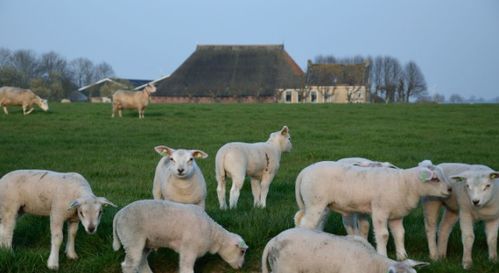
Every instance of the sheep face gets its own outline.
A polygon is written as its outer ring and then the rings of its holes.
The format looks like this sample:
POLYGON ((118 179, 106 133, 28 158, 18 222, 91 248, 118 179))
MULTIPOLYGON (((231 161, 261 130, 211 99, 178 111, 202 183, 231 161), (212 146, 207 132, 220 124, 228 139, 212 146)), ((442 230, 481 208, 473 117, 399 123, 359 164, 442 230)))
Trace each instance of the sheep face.
POLYGON ((248 248, 248 247, 244 241, 240 236, 235 234, 231 234, 230 238, 224 242, 221 248, 218 253, 229 265, 235 269, 241 268, 244 262, 245 254, 248 248))
POLYGON ((493 198, 494 194, 494 188, 499 180, 499 172, 483 171, 467 171, 455 176, 451 176, 451 178, 459 183, 463 183, 466 191, 473 206, 479 208, 484 206, 487 202, 493 198))
POLYGON ((102 214, 103 206, 106 205, 116 206, 105 198, 101 197, 88 197, 86 198, 80 198, 73 201, 70 206, 70 209, 76 208, 78 216, 86 232, 90 234, 94 234, 97 230, 102 214))
POLYGON ((419 179, 427 185, 427 195, 431 196, 440 197, 447 197, 450 195, 452 188, 451 189, 449 178, 446 176, 441 168, 432 164, 430 160, 425 160, 419 164, 419 179))
POLYGON ((277 144, 282 152, 290 152, 292 148, 291 139, 291 138, 288 127, 286 126, 285 126, 279 131, 271 133, 268 142, 277 144))
POLYGON ((193 173, 195 168, 195 159, 200 158, 207 158, 208 156, 206 153, 200 150, 187 150, 181 149, 175 150, 165 146, 158 146, 154 148, 158 153, 168 158, 168 163, 167 167, 172 174, 179 178, 186 178, 190 177, 193 173))
POLYGON ((39 101, 38 105, 42 110, 47 111, 48 111, 49 107, 48 105, 48 101, 45 99, 39 99, 39 101))
POLYGON ((409 259, 408 259, 401 262, 398 262, 389 266, 388 271, 388 273, 417 273, 417 271, 412 267, 419 266, 424 266, 429 265, 428 263, 424 262, 417 261, 409 259))

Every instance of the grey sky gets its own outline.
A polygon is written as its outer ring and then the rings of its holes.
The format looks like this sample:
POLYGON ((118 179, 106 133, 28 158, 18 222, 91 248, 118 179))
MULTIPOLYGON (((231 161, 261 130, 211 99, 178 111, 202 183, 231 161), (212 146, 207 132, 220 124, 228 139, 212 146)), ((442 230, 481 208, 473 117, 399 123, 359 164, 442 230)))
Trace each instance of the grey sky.
POLYGON ((86 57, 95 62, 105 61, 111 64, 119 77, 132 78, 155 79, 172 72, 194 51, 197 44, 284 44, 287 51, 304 70, 308 59, 313 59, 319 54, 343 57, 358 55, 368 56, 388 55, 398 58, 403 64, 410 60, 416 61, 424 73, 431 93, 437 92, 448 96, 453 93, 458 93, 466 97, 473 95, 477 97, 494 98, 499 96, 499 0, 422 0, 416 1, 394 0, 305 1, 261 0, 244 1, 226 0, 197 1, 101 0, 69 1, 59 0, 0 0, 0 46, 12 49, 31 49, 40 54, 52 50, 68 58, 86 57))

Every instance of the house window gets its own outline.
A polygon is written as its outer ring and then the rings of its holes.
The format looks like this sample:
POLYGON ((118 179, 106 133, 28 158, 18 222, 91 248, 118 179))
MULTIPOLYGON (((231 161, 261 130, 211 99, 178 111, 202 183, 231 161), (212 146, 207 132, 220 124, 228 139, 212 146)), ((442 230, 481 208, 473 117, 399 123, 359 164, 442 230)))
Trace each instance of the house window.
POLYGON ((292 102, 292 93, 291 91, 287 91, 285 95, 285 102, 289 103, 292 102))
POLYGON ((311 102, 313 103, 317 102, 317 92, 313 91, 310 96, 311 96, 311 102))

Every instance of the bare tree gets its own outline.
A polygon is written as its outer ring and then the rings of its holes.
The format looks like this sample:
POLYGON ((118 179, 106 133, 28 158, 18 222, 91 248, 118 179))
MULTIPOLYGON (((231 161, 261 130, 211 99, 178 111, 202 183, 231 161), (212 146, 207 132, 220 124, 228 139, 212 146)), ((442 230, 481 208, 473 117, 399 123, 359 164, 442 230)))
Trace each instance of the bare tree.
POLYGON ((70 62, 70 66, 73 76, 73 80, 76 85, 80 87, 87 85, 91 83, 95 80, 95 72, 93 63, 88 59, 86 58, 78 58, 70 62))
POLYGON ((437 93, 435 93, 432 97, 432 101, 438 103, 444 103, 445 101, 445 96, 441 94, 437 93))
POLYGON ((11 51, 8 49, 4 48, 0 48, 0 67, 3 67, 9 64, 10 60, 11 51))
POLYGON ((400 78, 402 77, 402 69, 398 60, 394 58, 388 56, 384 58, 384 64, 382 68, 383 72, 383 85, 384 89, 382 90, 385 96, 385 100, 387 103, 391 103, 395 102, 397 88, 399 87, 400 78))
POLYGON ((404 74, 406 84, 405 89, 404 102, 409 102, 409 98, 416 97, 423 92, 427 90, 427 87, 425 79, 420 69, 415 62, 411 61, 405 65, 404 74))
POLYGON ((449 102, 452 103, 462 103, 464 102, 464 98, 458 94, 452 94, 449 98, 449 102))
POLYGON ((112 77, 115 75, 112 66, 105 62, 103 62, 95 66, 95 79, 97 80, 102 79, 108 77, 112 77))
POLYGON ((10 55, 9 62, 12 66, 19 74, 21 76, 19 84, 20 86, 25 88, 29 87, 30 79, 36 78, 38 70, 39 61, 36 55, 33 51, 29 50, 17 50, 10 55))

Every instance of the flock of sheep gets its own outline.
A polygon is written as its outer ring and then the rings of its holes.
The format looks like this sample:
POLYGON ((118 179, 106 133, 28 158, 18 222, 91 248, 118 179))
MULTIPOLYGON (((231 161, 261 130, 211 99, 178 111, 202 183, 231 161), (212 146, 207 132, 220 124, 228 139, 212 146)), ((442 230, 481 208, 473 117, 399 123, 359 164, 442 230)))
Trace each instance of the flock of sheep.
MULTIPOLYGON (((486 166, 457 163, 444 163, 437 165, 426 159, 413 168, 401 169, 390 163, 373 161, 362 158, 345 158, 340 160, 318 162, 303 169, 297 177, 295 187, 296 199, 299 209, 294 218, 296 227, 282 232, 268 242, 262 254, 262 272, 291 272, 344 272, 415 273, 415 266, 428 264, 409 259, 405 249, 403 219, 423 200, 425 227, 431 260, 437 260, 446 257, 448 238, 454 224, 459 220, 462 234, 463 250, 462 265, 466 270, 472 266, 471 252, 474 239, 473 222, 484 221, 490 261, 497 261, 497 239, 499 224, 499 173, 486 166), (323 232, 324 223, 330 210, 340 213, 348 236, 338 236, 323 232), (388 227, 394 238, 397 261, 387 258, 388 227), (376 245, 376 250, 367 240, 369 229, 369 215, 372 219, 376 245), (442 206, 445 212, 439 227, 437 241, 437 220, 442 206)), ((248 246, 241 236, 227 230, 217 223, 204 211, 207 194, 206 181, 195 159, 207 158, 207 154, 200 150, 173 149, 166 146, 157 146, 154 150, 162 156, 156 168, 152 189, 153 200, 140 200, 127 205, 113 217, 113 248, 118 251, 122 246, 126 253, 122 268, 123 272, 152 272, 147 261, 148 254, 154 249, 168 247, 179 253, 179 268, 181 273, 193 272, 195 260, 208 252, 217 253, 234 268, 242 268, 248 246)), ((104 205, 116 206, 104 197, 96 197, 85 178, 76 173, 61 173, 45 170, 16 170, 0 178, 0 247, 11 248, 13 232, 17 216, 21 213, 50 216, 51 250, 47 264, 50 269, 58 269, 63 223, 68 221, 68 239, 65 254, 71 259, 77 258, 74 246, 78 223, 81 222, 86 232, 92 234, 97 231, 104 205)), ((292 149, 289 130, 285 125, 281 130, 271 133, 267 142, 251 143, 234 142, 223 145, 217 152, 215 160, 218 200, 221 210, 236 208, 245 177, 250 176, 254 207, 265 207, 269 186, 279 169, 281 154, 292 149), (232 180, 228 207, 226 200, 226 176, 232 180)), ((155 91, 154 86, 149 86, 140 94, 117 93, 113 98, 113 113, 129 106, 128 102, 139 101, 147 105, 149 94, 155 91)), ((22 104, 24 113, 30 114, 33 102, 44 109, 49 107, 38 97, 25 95, 22 104)), ((7 94, 13 90, 1 88, 0 102, 6 112, 5 105, 17 101, 7 94)), ((139 108, 139 117, 143 117, 143 108, 139 108)))

